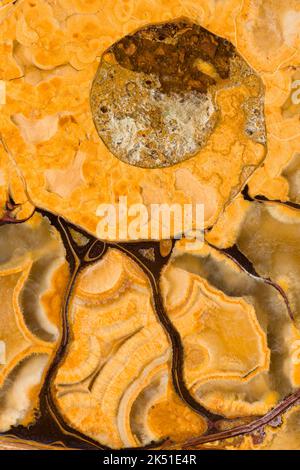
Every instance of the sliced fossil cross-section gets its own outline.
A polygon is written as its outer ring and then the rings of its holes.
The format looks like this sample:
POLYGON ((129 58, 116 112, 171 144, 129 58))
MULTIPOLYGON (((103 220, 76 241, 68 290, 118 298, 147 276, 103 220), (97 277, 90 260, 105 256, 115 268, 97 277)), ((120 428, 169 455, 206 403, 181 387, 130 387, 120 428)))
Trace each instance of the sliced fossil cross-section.
POLYGON ((28 425, 35 419, 35 411, 38 407, 39 393, 43 383, 43 377, 50 364, 60 336, 60 311, 69 274, 68 268, 65 258, 65 251, 57 231, 52 227, 47 219, 36 213, 29 221, 19 225, 7 225, 0 227, 0 292, 1 304, 0 327, 0 432, 8 431, 12 427, 19 424, 28 425))
POLYGON ((78 276, 68 315, 71 332, 69 343, 65 356, 59 367, 52 389, 53 396, 59 411, 69 425, 103 445, 115 448, 142 446, 168 437, 175 441, 181 441, 203 433, 207 427, 205 419, 191 409, 175 394, 170 372, 171 348, 167 337, 156 317, 152 302, 150 285, 143 271, 124 254, 111 248, 102 259, 84 269, 78 276))
POLYGON ((222 113, 227 112, 219 106, 217 96, 220 90, 227 88, 239 88, 242 95, 240 111, 246 117, 244 131, 248 137, 260 143, 265 143, 265 133, 263 109, 263 87, 260 79, 237 52, 232 44, 197 25, 184 19, 172 22, 149 26, 123 38, 112 46, 104 53, 91 90, 91 105, 94 121, 99 134, 112 153, 124 162, 140 167, 153 168, 170 166, 188 159, 204 147, 217 125, 222 113))
POLYGON ((300 224, 300 217, 299 210, 280 204, 273 202, 255 202, 250 205, 246 213, 245 219, 240 229, 237 244, 242 253, 252 262, 257 272, 263 277, 268 278, 277 283, 286 295, 289 301, 291 309, 291 315, 294 317, 295 323, 299 329, 300 321, 299 311, 300 303, 300 297, 298 283, 300 272, 300 251, 299 246, 300 224))
POLYGON ((239 264, 218 251, 206 245, 197 252, 189 252, 183 242, 179 242, 170 263, 163 272, 161 282, 165 304, 169 317, 180 334, 184 350, 184 375, 187 386, 196 399, 214 412, 230 418, 240 418, 260 415, 264 415, 282 399, 295 390, 294 368, 290 352, 290 330, 293 326, 284 298, 274 286, 267 283, 246 273, 239 264))

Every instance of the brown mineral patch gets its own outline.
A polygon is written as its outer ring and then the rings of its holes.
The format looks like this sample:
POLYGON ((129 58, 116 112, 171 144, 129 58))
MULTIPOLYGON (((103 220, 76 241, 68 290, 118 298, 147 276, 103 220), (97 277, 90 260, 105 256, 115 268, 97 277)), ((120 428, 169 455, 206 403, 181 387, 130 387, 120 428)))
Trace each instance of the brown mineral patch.
POLYGON ((194 155, 205 146, 218 123, 220 112, 215 98, 218 91, 223 88, 242 84, 258 88, 258 92, 252 98, 244 99, 243 109, 247 118, 245 133, 256 142, 265 143, 262 87, 259 91, 259 79, 246 63, 237 53, 233 45, 226 40, 191 22, 184 20, 175 21, 149 26, 123 38, 114 44, 104 53, 91 89, 91 105, 93 117, 98 133, 111 152, 121 160, 132 165, 147 168, 167 167, 183 161, 194 155))

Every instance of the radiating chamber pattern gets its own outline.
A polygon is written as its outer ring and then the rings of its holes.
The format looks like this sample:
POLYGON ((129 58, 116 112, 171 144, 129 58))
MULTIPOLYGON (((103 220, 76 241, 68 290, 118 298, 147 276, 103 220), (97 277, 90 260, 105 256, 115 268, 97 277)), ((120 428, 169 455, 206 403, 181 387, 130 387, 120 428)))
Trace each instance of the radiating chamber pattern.
MULTIPOLYGON (((300 449, 300 296, 298 284, 300 256, 299 155, 300 11, 298 1, 248 0, 163 0, 90 0, 25 0, 18 2, 6 0, 0 10, 0 446, 94 449, 156 448, 163 449, 300 449), (121 239, 99 231, 99 205, 115 207, 125 195, 128 206, 144 205, 148 220, 158 227, 159 238, 144 232, 134 238, 130 231, 121 239), (163 222, 151 212, 152 204, 204 204, 204 243, 195 245, 183 236, 179 239, 172 223, 168 238, 161 237, 163 222)), ((120 216, 114 222, 117 234, 124 221, 120 216)))

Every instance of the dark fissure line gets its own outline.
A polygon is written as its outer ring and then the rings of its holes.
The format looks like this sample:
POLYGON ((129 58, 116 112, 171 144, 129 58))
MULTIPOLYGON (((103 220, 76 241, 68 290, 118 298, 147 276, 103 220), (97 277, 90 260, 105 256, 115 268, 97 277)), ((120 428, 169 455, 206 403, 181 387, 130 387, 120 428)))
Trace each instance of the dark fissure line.
POLYGON ((229 258, 239 266, 239 268, 252 277, 265 283, 269 285, 275 289, 282 296, 288 312, 289 317, 293 321, 295 320, 288 298, 284 290, 275 282, 272 279, 263 277, 258 274, 250 260, 242 253, 236 245, 226 249, 220 249, 212 244, 208 243, 211 247, 223 254, 229 258))
MULTIPOLYGON (((212 413, 196 401, 189 392, 185 384, 184 377, 184 351, 180 335, 169 318, 164 308, 159 286, 159 280, 162 269, 168 262, 171 256, 175 243, 173 239, 173 246, 169 255, 164 258, 160 257, 156 258, 154 273, 149 274, 149 270, 145 266, 145 262, 138 253, 137 249, 133 250, 135 254, 132 254, 132 245, 128 250, 128 243, 126 250, 122 249, 124 245, 118 244, 121 250, 137 262, 147 275, 151 285, 154 303, 154 308, 159 320, 171 342, 172 350, 172 362, 171 371, 173 384, 176 392, 185 403, 196 412, 207 418, 209 430, 213 427, 213 423, 223 418, 219 415, 212 413)), ((155 242, 154 248, 157 256, 159 256, 159 242, 155 242)), ((151 242, 147 242, 148 247, 151 246, 151 242)))
POLYGON ((182 445, 185 448, 206 443, 235 437, 240 435, 251 434, 262 429, 267 425, 272 425, 272 422, 282 415, 286 411, 300 402, 300 390, 299 390, 285 398, 275 407, 272 410, 262 417, 254 420, 249 424, 243 425, 227 430, 216 433, 209 436, 201 436, 197 438, 191 439, 182 445))
POLYGON ((262 195, 258 195, 253 198, 249 195, 249 188, 247 184, 241 192, 242 196, 243 194, 244 199, 250 202, 266 202, 275 203, 293 208, 294 209, 300 209, 300 204, 295 203, 290 201, 272 200, 269 199, 262 195))
MULTIPOLYGON (((192 439, 183 444, 183 446, 190 447, 188 446, 199 445, 215 441, 222 440, 246 434, 252 434, 254 431, 261 430, 279 416, 280 416, 291 407, 297 404, 300 400, 300 390, 298 390, 294 393, 286 397, 275 407, 265 415, 259 418, 254 418, 254 420, 247 424, 236 427, 228 430, 210 434, 208 433, 192 439)), ((287 296, 282 288, 270 279, 262 277, 257 273, 252 263, 239 249, 236 244, 226 249, 219 248, 208 242, 207 243, 210 247, 223 254, 233 261, 242 271, 256 279, 261 281, 275 288, 283 298, 285 304, 290 317, 293 321, 293 315, 287 296)), ((225 422, 229 422, 232 420, 223 418, 225 422)))
MULTIPOLYGON (((67 348, 69 337, 69 327, 67 319, 69 303, 76 277, 85 264, 80 258, 86 253, 93 244, 92 237, 88 237, 89 241, 85 247, 75 247, 68 228, 68 224, 60 218, 45 210, 37 209, 35 211, 48 218, 50 222, 58 231, 62 239, 66 252, 66 258, 70 268, 70 278, 63 303, 61 319, 62 323, 62 334, 61 341, 45 377, 40 394, 40 413, 35 424, 28 428, 21 426, 17 426, 13 431, 14 436, 20 439, 29 439, 43 444, 50 445, 54 442, 60 441, 68 447, 88 450, 109 449, 90 438, 72 428, 67 424, 54 403, 51 392, 52 383, 52 379, 57 370, 67 348)), ((11 431, 2 434, 12 435, 11 431)))
MULTIPOLYGON (((172 364, 171 368, 172 380, 177 395, 193 410, 208 419, 208 428, 205 434, 187 441, 181 444, 183 448, 252 433, 263 428, 300 400, 300 391, 283 399, 281 403, 264 416, 256 419, 247 424, 234 427, 225 431, 218 431, 220 422, 231 422, 232 420, 211 412, 201 405, 194 399, 185 385, 184 376, 184 350, 180 335, 169 318, 164 307, 159 285, 160 276, 163 269, 170 260, 176 240, 172 240, 172 248, 168 256, 164 257, 160 254, 159 242, 153 241, 128 242, 120 243, 107 243, 97 239, 80 228, 45 210, 36 207, 35 211, 48 218, 50 222, 60 233, 66 252, 66 257, 70 270, 70 279, 68 284, 62 309, 62 335, 60 344, 49 368, 40 393, 40 413, 35 424, 27 428, 18 426, 9 432, 0 434, 20 439, 31 440, 51 446, 54 442, 60 442, 69 448, 96 450, 105 450, 110 448, 99 443, 70 427, 61 415, 52 397, 51 389, 54 376, 63 358, 70 339, 70 334, 67 316, 70 299, 77 276, 81 270, 101 259, 109 248, 117 249, 127 255, 139 265, 147 276, 151 286, 155 312, 159 321, 171 342, 172 352, 172 364), (73 239, 71 234, 70 229, 80 233, 88 240, 84 246, 78 246, 73 239), (155 261, 148 260, 141 254, 140 249, 153 249, 155 254, 155 261)), ((289 304, 285 294, 278 285, 267 279, 261 278, 256 272, 251 262, 235 247, 225 250, 218 249, 239 265, 241 269, 250 275, 268 283, 278 290, 283 297, 291 315, 289 304)), ((149 449, 164 446, 165 441, 151 443, 137 449, 149 449)), ((3 224, 12 223, 23 223, 8 217, 3 224)))

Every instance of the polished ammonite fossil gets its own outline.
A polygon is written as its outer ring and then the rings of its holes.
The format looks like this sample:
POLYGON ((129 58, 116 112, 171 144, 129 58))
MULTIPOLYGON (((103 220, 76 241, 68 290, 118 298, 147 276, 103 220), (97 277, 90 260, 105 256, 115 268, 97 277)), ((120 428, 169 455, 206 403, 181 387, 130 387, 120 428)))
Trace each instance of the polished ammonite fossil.
MULTIPOLYGON (((7 0, 0 9, 0 446, 90 449, 148 448, 215 449, 300 449, 300 294, 299 289, 300 263, 299 148, 300 122, 297 89, 300 85, 300 7, 298 1, 250 0, 116 0, 26 0, 15 2, 7 0), (153 220, 151 204, 204 204, 203 243, 193 247, 185 237, 180 238, 172 225, 168 239, 143 232, 138 236, 113 237, 99 229, 99 205, 106 204, 116 207, 124 195, 129 206, 142 204, 162 235, 161 219, 153 220)), ((119 218, 113 222, 119 230, 125 220, 119 218)))

